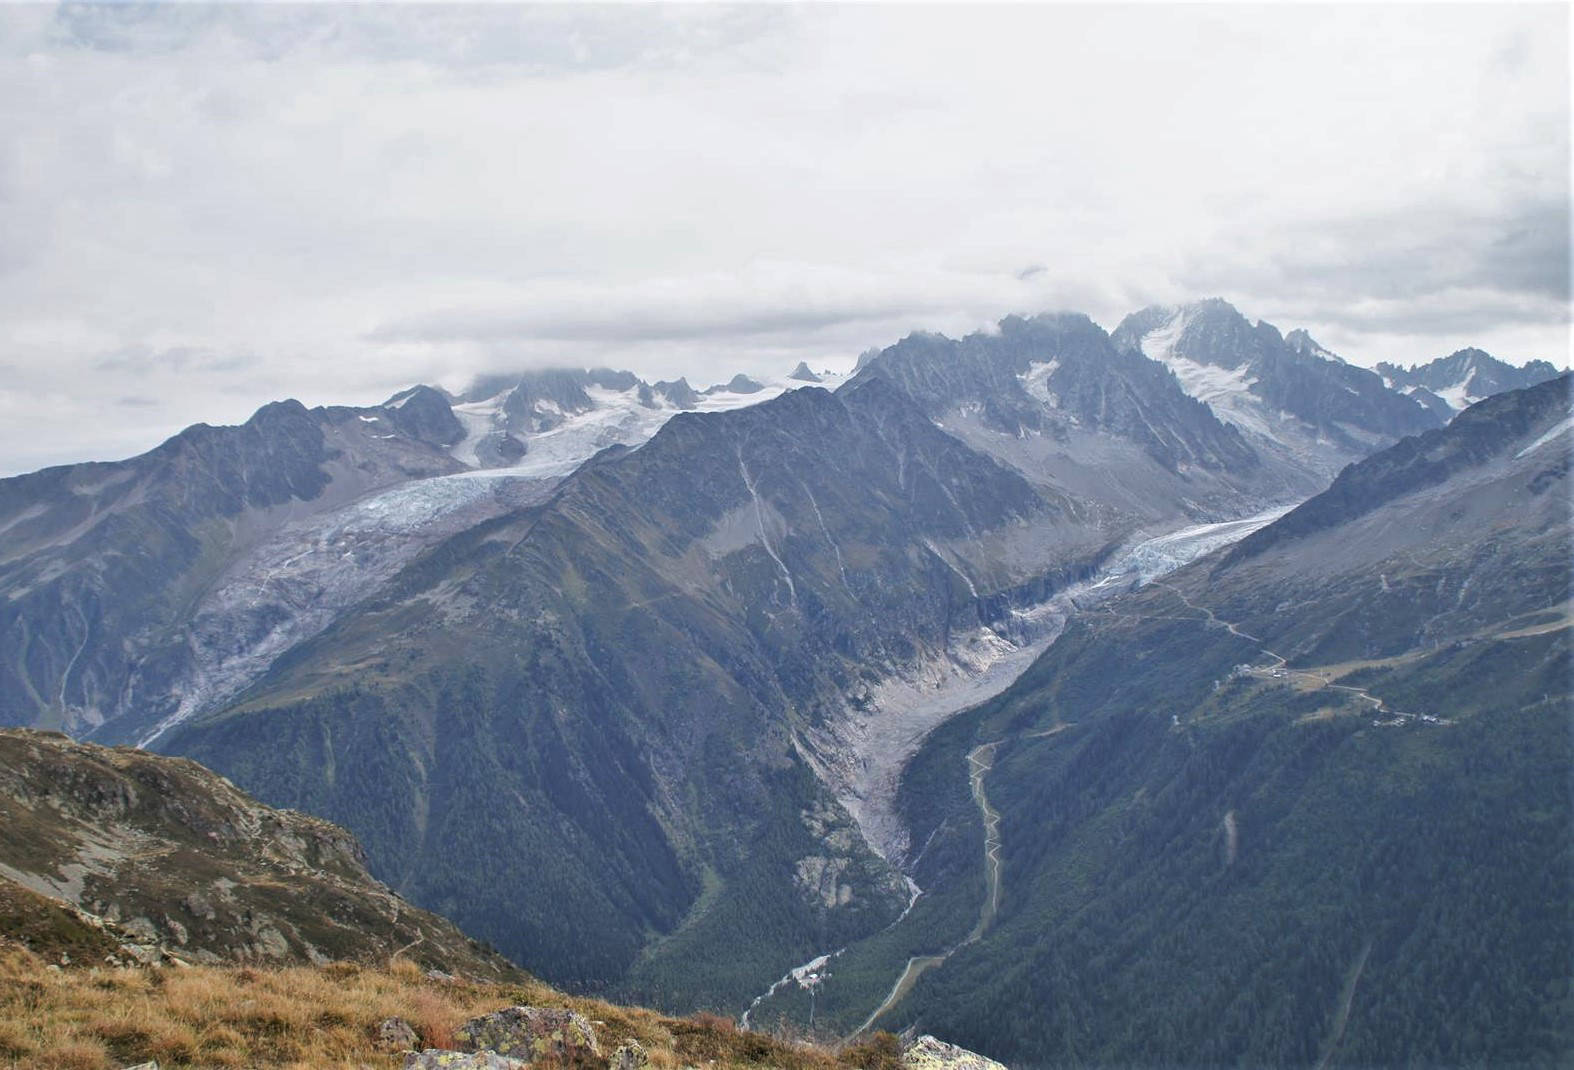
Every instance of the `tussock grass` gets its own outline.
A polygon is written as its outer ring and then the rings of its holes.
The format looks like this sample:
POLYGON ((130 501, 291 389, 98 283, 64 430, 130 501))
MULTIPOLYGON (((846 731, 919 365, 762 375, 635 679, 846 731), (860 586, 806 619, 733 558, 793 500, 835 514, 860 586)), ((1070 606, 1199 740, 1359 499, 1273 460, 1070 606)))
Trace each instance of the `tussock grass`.
POLYGON ((567 996, 537 981, 501 984, 428 979, 414 962, 399 958, 378 969, 339 962, 322 967, 50 968, 44 959, 18 946, 0 946, 0 1067, 33 1070, 110 1070, 154 1058, 163 1067, 381 1068, 402 1066, 402 1055, 379 1048, 376 1032, 384 1018, 402 1017, 416 1030, 422 1047, 451 1047, 455 1029, 470 1018, 516 1004, 569 1007, 593 1021, 603 1051, 609 1054, 625 1039, 637 1039, 649 1051, 653 1070, 677 1070, 683 1066, 772 1067, 784 1070, 820 1070, 856 1066, 871 1070, 893 1070, 901 1064, 895 1039, 884 1034, 840 1051, 739 1030, 729 1018, 703 1014, 679 1020, 644 1009, 567 996))

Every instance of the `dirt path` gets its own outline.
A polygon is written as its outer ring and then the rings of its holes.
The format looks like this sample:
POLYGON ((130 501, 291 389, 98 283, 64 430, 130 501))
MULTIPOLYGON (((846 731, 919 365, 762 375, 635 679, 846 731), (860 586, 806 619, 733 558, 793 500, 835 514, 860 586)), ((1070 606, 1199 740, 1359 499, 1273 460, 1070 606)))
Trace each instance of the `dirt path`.
POLYGON ((986 866, 987 890, 978 921, 963 945, 977 941, 984 935, 998 911, 1001 879, 1000 840, 999 828, 1000 814, 989 804, 984 788, 983 777, 993 766, 994 754, 1001 741, 997 741, 978 746, 967 755, 971 793, 982 818, 985 832, 984 851, 986 866))
POLYGON ((1337 1009, 1323 1053, 1316 1066, 1316 1070, 1325 1070, 1338 1046, 1345 1030, 1357 985, 1372 947, 1372 943, 1369 939, 1361 949, 1342 989, 1337 1009))
POLYGON ((1206 623, 1210 626, 1223 627, 1231 634, 1255 644, 1261 654, 1273 660, 1274 664, 1264 667, 1252 667, 1247 671, 1259 678, 1276 678, 1299 683, 1311 689, 1328 689, 1346 692, 1372 705, 1373 712, 1403 721, 1415 719, 1442 724, 1450 723, 1445 719, 1400 712, 1387 707, 1384 701, 1363 688, 1331 683, 1331 675, 1325 671, 1290 669, 1285 657, 1266 647, 1259 638, 1242 631, 1234 624, 1218 617, 1210 608, 1193 603, 1178 589, 1167 583, 1156 581, 1152 585, 1170 591, 1188 608, 1205 615, 1206 623))
POLYGON ((986 868, 986 891, 975 927, 964 940, 940 954, 910 957, 888 995, 849 1037, 853 1038, 869 1030, 878 1019, 898 1004, 911 990, 923 973, 940 965, 958 950, 981 939, 998 913, 1001 879, 999 814, 988 801, 983 782, 984 776, 993 766, 995 752, 1002 740, 977 746, 967 754, 970 789, 984 824, 984 853, 986 868))

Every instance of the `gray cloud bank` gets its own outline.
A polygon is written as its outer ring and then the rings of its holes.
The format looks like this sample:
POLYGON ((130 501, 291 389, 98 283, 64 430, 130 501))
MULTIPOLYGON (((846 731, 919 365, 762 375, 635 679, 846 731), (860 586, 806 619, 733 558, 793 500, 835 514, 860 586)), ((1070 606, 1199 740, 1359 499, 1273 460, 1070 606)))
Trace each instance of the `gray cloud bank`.
POLYGON ((0 473, 141 450, 191 421, 236 421, 273 397, 370 403, 415 380, 459 385, 478 372, 552 363, 604 363, 709 382, 744 371, 839 363, 915 328, 962 332, 1014 311, 1079 308, 1109 326, 1132 307, 1218 295, 1284 327, 1303 326, 1353 361, 1419 361, 1474 343, 1510 359, 1569 360, 1569 9, 1557 6, 988 7, 67 5, 0 6, 0 473))

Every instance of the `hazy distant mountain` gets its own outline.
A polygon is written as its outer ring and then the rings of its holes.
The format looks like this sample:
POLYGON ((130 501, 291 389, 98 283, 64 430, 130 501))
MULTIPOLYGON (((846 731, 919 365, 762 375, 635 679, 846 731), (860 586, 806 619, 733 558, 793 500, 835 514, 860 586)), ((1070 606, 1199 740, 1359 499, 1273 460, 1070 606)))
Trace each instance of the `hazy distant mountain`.
POLYGON ((1253 325, 1228 303, 1216 299, 1179 307, 1151 307, 1126 317, 1111 336, 1114 344, 1125 351, 1142 353, 1170 367, 1187 393, 1208 405, 1219 418, 1238 429, 1255 448, 1330 477, 1346 464, 1406 435, 1437 426, 1445 420, 1419 401, 1389 389, 1377 373, 1345 363, 1299 330, 1286 339, 1274 326, 1260 321, 1253 325))
POLYGON ((1142 523, 1244 515, 1251 503, 1301 497, 1322 485, 1322 475, 1295 463, 1264 463, 1263 455, 1236 428, 1221 422, 1207 405, 1186 394, 1165 366, 1130 349, 1119 349, 1105 332, 1085 316, 1064 314, 1002 320, 996 333, 975 333, 958 340, 918 333, 862 361, 853 383, 881 377, 901 388, 946 430, 1014 467, 1035 483, 1104 506, 1142 523))
POLYGON ((1389 363, 1379 363, 1375 369, 1391 387, 1413 397, 1449 417, 1486 398, 1504 391, 1528 387, 1555 377, 1560 373, 1551 363, 1538 360, 1516 367, 1499 360, 1479 349, 1467 348, 1424 364, 1405 369, 1389 363))

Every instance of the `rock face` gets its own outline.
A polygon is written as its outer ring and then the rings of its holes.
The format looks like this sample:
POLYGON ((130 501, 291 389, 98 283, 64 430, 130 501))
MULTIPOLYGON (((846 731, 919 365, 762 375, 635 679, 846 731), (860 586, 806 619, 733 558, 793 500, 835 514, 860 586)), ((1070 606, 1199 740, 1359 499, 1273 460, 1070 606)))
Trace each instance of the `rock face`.
POLYGON ((930 418, 970 445, 1019 470, 1032 484, 1069 496, 1131 526, 1175 525, 1180 518, 1201 521, 1248 515, 1268 503, 1301 498, 1324 485, 1323 471, 1296 458, 1264 449, 1188 392, 1164 364, 1116 341, 1084 315, 1058 314, 1002 319, 996 332, 980 332, 958 339, 915 333, 862 362, 844 390, 873 379, 888 381, 910 395, 930 418))
POLYGON ((939 1040, 933 1036, 922 1035, 902 1051, 902 1064, 909 1070, 1006 1070, 1004 1065, 965 1049, 939 1040))
POLYGON ((0 912, 6 932, 43 954, 132 962, 322 963, 334 959, 378 961, 409 945, 417 961, 481 979, 518 978, 520 972, 499 957, 483 953, 448 922, 407 904, 366 873, 361 848, 346 830, 315 817, 264 807, 197 763, 133 750, 76 743, 61 734, 0 729, 0 912))
POLYGON ((609 1070, 643 1070, 650 1065, 650 1056, 645 1048, 638 1040, 631 1038, 620 1045, 613 1053, 609 1061, 609 1070))
POLYGON ((1161 364, 1115 345, 1103 329, 1083 315, 1056 314, 1003 319, 995 334, 977 333, 956 341, 934 333, 909 336, 867 362, 853 381, 879 376, 903 388, 931 417, 943 420, 965 405, 975 406, 982 425, 1017 437, 1030 431, 1062 439, 1074 428, 1104 432, 1134 441, 1158 463, 1172 470, 1182 465, 1207 469, 1246 470, 1259 462, 1236 430, 1222 425, 1207 408, 1185 394, 1161 364))
POLYGON ((591 1023, 578 1013, 564 1009, 515 1006, 470 1020, 455 1031, 457 1040, 463 1048, 473 1051, 485 1051, 528 1060, 545 1059, 556 1065, 576 1065, 590 1057, 599 1057, 600 1049, 591 1023))

